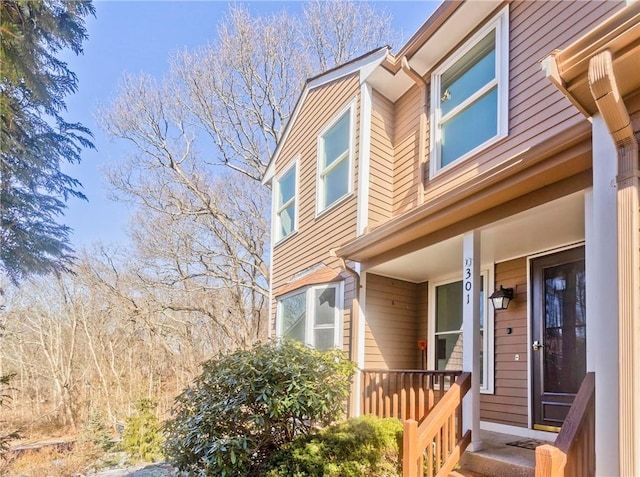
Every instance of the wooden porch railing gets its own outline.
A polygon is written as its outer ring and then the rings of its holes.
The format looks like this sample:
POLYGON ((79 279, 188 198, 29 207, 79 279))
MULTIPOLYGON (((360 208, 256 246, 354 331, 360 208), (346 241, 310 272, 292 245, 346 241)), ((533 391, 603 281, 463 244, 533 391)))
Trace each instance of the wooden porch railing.
POLYGON ((412 419, 404 420, 403 453, 403 477, 439 477, 448 476, 458 462, 471 440, 471 431, 469 430, 462 436, 462 400, 471 387, 471 373, 465 372, 460 375, 456 381, 420 424, 412 419))
POLYGON ((559 433, 554 444, 546 444, 536 448, 535 477, 591 477, 595 475, 595 373, 589 372, 585 377, 559 433))
POLYGON ((418 421, 424 418, 439 400, 444 396, 446 391, 450 388, 461 371, 400 370, 363 369, 362 374, 362 414, 383 417, 396 417, 402 420, 413 419, 418 421))

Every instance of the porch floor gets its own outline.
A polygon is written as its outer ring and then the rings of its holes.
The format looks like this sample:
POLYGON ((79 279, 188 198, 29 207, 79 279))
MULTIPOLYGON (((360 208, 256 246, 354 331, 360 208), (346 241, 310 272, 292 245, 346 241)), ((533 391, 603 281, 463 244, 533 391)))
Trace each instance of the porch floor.
POLYGON ((483 450, 476 452, 465 452, 461 460, 462 472, 468 470, 487 477, 533 477, 535 473, 535 450, 512 446, 507 443, 526 439, 522 437, 481 430, 480 439, 483 443, 483 450))

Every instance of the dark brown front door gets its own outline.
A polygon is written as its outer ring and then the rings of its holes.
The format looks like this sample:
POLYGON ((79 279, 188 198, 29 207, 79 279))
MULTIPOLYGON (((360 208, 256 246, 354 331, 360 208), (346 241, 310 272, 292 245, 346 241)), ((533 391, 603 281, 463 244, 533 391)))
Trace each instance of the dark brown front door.
POLYGON ((557 431, 562 424, 584 377, 586 372, 585 271, 584 247, 580 247, 534 259, 531 266, 532 280, 532 363, 533 425, 534 429, 557 431))

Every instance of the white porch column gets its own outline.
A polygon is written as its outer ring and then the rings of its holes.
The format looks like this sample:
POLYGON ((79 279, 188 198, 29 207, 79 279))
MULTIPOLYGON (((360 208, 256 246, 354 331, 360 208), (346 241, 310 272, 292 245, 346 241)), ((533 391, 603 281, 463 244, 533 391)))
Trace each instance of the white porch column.
POLYGON ((587 370, 596 372, 596 430, 595 439, 597 476, 619 475, 619 427, 618 414, 619 410, 618 331, 618 252, 616 190, 617 150, 602 118, 599 114, 593 117, 592 128, 593 154, 593 189, 585 195, 586 279, 586 290, 587 370))
POLYGON ((463 401, 463 428, 472 430, 472 441, 468 448, 472 452, 482 450, 482 443, 479 438, 480 426, 480 310, 479 306, 481 281, 480 270, 480 231, 474 230, 465 234, 463 238, 463 370, 471 373, 471 389, 463 401))

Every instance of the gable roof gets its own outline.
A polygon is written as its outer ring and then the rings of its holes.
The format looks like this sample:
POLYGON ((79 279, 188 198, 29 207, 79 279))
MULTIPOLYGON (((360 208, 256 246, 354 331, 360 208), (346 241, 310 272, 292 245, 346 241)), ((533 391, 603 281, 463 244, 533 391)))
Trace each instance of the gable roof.
POLYGON ((384 46, 371 51, 352 60, 329 70, 314 77, 307 79, 304 88, 297 101, 292 114, 277 144, 274 152, 265 171, 262 182, 264 184, 269 182, 275 174, 275 163, 288 136, 293 125, 296 121, 305 100, 310 91, 324 85, 336 80, 356 73, 360 73, 360 82, 363 83, 375 69, 378 66, 385 60, 390 50, 390 46, 384 46))
POLYGON ((308 94, 311 90, 340 78, 359 72, 361 85, 365 81, 390 100, 394 102, 415 84, 414 80, 404 72, 400 65, 404 57, 411 63, 411 68, 422 76, 426 75, 460 40, 500 7, 504 5, 503 0, 464 1, 460 0, 444 0, 395 56, 391 54, 389 45, 371 51, 357 58, 314 77, 308 79, 265 171, 262 184, 270 182, 275 174, 275 163, 308 94))

